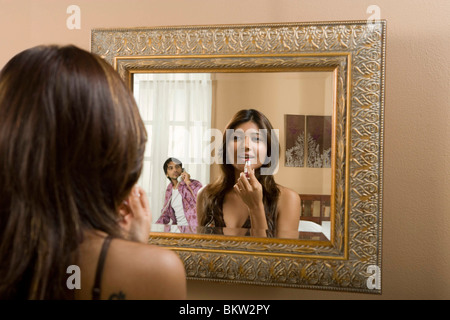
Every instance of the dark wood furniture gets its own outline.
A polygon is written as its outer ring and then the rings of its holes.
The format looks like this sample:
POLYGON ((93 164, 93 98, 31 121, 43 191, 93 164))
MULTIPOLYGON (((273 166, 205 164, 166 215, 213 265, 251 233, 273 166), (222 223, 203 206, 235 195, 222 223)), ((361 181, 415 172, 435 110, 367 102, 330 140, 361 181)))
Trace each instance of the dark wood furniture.
POLYGON ((311 221, 321 225, 323 221, 330 221, 330 195, 305 194, 299 194, 301 201, 301 220, 311 221))

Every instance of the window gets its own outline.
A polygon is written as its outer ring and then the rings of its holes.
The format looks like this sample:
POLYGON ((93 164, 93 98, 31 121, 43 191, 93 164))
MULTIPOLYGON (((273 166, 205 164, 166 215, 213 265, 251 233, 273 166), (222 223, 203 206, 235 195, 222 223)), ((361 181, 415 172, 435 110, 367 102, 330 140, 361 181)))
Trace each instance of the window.
POLYGON ((198 180, 204 185, 209 183, 210 175, 209 164, 203 161, 203 145, 209 142, 207 134, 211 126, 212 87, 210 74, 198 73, 175 73, 171 74, 159 73, 155 74, 134 74, 134 94, 142 117, 146 127, 149 139, 146 148, 143 171, 139 182, 140 186, 144 188, 148 195, 154 222, 159 218, 163 206, 165 191, 169 182, 163 170, 163 164, 168 157, 175 157, 181 161, 186 171, 190 174, 192 179, 198 180))

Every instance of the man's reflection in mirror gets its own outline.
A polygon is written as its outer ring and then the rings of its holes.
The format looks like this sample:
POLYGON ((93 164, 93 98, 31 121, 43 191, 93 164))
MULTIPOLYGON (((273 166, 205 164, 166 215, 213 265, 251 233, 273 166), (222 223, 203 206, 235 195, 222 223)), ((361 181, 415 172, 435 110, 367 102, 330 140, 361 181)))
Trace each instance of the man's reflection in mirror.
POLYGON ((220 164, 220 177, 214 182, 209 184, 199 192, 197 202, 197 210, 199 226, 219 228, 225 235, 234 230, 234 235, 244 235, 239 230, 250 230, 250 235, 259 237, 298 238, 298 229, 300 218, 300 200, 298 194, 292 190, 276 183, 273 175, 278 166, 279 154, 279 140, 271 124, 264 114, 254 109, 246 109, 238 112, 233 116, 224 131, 222 141, 222 160, 220 164))
POLYGON ((156 223, 163 224, 170 228, 170 224, 178 226, 179 232, 186 233, 192 233, 188 230, 195 230, 197 226, 197 213, 196 204, 197 194, 202 186, 200 182, 191 178, 188 172, 184 170, 181 161, 170 156, 163 164, 163 169, 166 176, 170 182, 166 189, 164 204, 160 217, 156 223))

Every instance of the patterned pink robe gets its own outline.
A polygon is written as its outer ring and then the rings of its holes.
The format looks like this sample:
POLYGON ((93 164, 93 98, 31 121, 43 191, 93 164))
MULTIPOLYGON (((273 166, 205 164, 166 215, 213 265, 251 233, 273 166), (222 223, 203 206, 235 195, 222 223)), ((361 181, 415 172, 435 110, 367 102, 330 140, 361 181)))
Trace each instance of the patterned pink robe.
MULTIPOLYGON (((191 192, 184 181, 180 182, 178 186, 178 190, 182 198, 182 202, 185 215, 187 220, 190 227, 197 227, 197 219, 196 200, 197 194, 202 185, 198 180, 191 179, 190 187, 194 193, 194 196, 191 192)), ((177 220, 173 209, 169 201, 171 201, 173 185, 170 182, 166 190, 165 199, 163 208, 165 208, 160 217, 156 223, 160 224, 164 224, 168 225, 172 220, 172 224, 177 224, 177 220)))

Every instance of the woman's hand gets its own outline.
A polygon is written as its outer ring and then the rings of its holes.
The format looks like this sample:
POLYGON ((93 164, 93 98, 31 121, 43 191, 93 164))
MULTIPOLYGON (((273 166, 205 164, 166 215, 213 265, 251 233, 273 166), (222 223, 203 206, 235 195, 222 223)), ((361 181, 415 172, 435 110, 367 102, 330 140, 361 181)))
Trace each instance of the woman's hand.
POLYGON ((248 180, 244 173, 241 173, 239 178, 234 186, 235 191, 249 208, 251 210, 257 208, 263 204, 263 197, 262 186, 259 182, 255 176, 254 171, 251 167, 247 167, 249 177, 248 180))
POLYGON ((248 180, 244 173, 241 173, 234 187, 235 192, 236 192, 247 206, 249 211, 251 226, 252 229, 265 234, 265 232, 268 228, 267 220, 266 219, 263 201, 263 195, 262 186, 257 179, 252 168, 249 167, 247 168, 249 177, 248 180))
POLYGON ((151 225, 151 212, 149 202, 145 191, 137 185, 135 185, 127 198, 119 209, 121 219, 119 223, 124 231, 126 238, 130 240, 147 243, 151 225))

